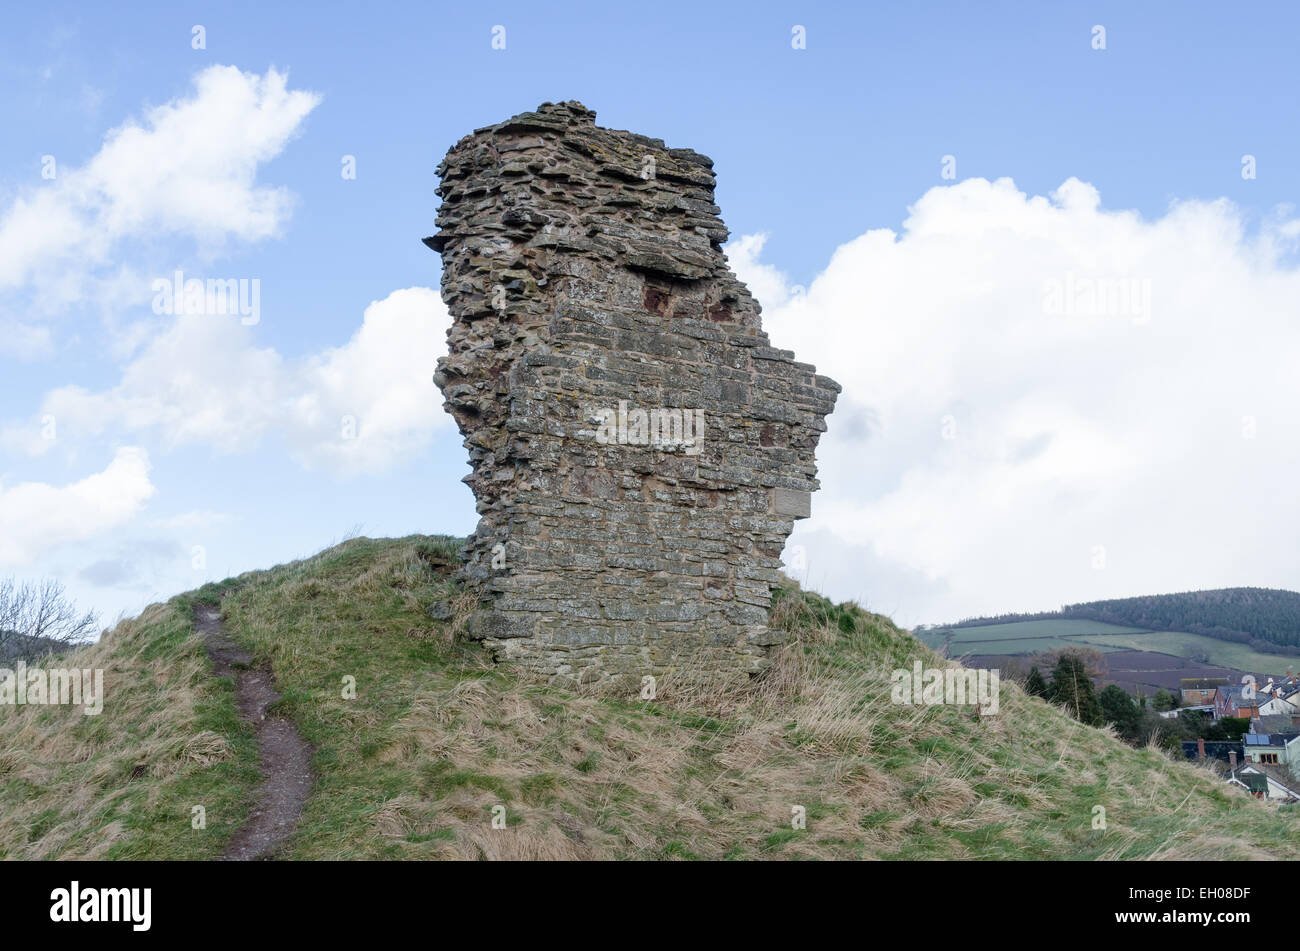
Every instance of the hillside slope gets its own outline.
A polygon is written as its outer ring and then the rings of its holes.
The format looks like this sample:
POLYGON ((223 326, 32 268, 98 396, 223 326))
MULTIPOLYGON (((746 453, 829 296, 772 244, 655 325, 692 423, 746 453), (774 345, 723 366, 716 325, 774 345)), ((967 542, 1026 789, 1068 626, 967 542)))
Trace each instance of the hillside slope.
POLYGON ((0 707, 0 857, 216 858, 245 815, 258 777, 252 740, 235 715, 229 681, 214 680, 190 621, 195 600, 221 604, 226 632, 274 668, 286 711, 314 748, 315 787, 284 855, 293 858, 1181 858, 1300 857, 1300 834, 1287 813, 1230 790, 1197 767, 1131 748, 1004 683, 998 715, 980 717, 969 707, 896 705, 890 702, 890 673, 919 659, 931 667, 946 663, 886 619, 794 590, 780 592, 773 620, 796 634, 762 682, 742 693, 659 682, 658 700, 560 690, 524 682, 454 635, 459 620, 431 621, 425 609, 436 600, 461 598, 449 579, 457 544, 451 539, 415 537, 396 540, 355 539, 297 563, 249 574, 152 608, 64 664, 106 668, 107 703, 99 718, 68 708, 0 707), (192 829, 193 806, 205 806, 206 828, 192 829), (506 807, 507 828, 491 827, 495 806, 506 807), (790 827, 796 806, 806 809, 807 828, 790 827), (1106 830, 1092 829, 1097 805, 1105 807, 1106 830), (355 698, 344 698, 348 678, 355 678, 355 698))
POLYGON ((1000 626, 1018 622, 1086 620, 1153 631, 1188 632, 1228 642, 1245 644, 1254 649, 1293 656, 1300 655, 1300 593, 1283 589, 1239 587, 1124 598, 1065 605, 1060 611, 973 618, 939 628, 958 629, 1000 626))

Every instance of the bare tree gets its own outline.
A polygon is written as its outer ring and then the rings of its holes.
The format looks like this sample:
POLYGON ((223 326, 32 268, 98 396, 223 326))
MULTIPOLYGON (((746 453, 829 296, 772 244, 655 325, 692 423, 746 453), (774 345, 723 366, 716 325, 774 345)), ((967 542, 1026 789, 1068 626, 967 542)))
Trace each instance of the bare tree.
POLYGON ((1013 681, 1023 687, 1029 675, 1029 666, 1024 657, 1011 655, 999 658, 1000 679, 1004 681, 1013 681))
POLYGON ((91 639, 97 627, 97 616, 91 611, 81 616, 59 581, 48 579, 35 583, 19 583, 11 578, 0 578, 0 661, 33 660, 53 652, 67 649, 91 639))
POLYGON ((1093 646, 1071 645, 1063 647, 1057 647, 1035 654, 1031 659, 1032 663, 1041 669, 1052 670, 1063 654, 1074 654, 1081 660, 1088 675, 1095 680, 1103 678, 1108 674, 1109 666, 1104 653, 1093 646))

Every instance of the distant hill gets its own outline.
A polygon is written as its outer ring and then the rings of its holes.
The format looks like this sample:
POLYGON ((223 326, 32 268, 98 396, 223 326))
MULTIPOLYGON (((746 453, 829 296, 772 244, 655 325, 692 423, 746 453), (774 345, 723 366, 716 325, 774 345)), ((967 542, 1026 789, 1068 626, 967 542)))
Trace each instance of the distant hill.
POLYGON ((64 653, 79 645, 66 643, 54 638, 24 635, 16 631, 4 630, 0 632, 0 666, 12 665, 19 660, 31 662, 49 655, 64 653))
POLYGON ((1199 634, 1220 640, 1246 644, 1259 651, 1300 657, 1300 593, 1281 589, 1239 587, 1098 601, 1067 605, 1059 611, 967 619, 946 627, 954 628, 982 626, 1032 620, 1083 619, 1156 631, 1178 631, 1199 634))

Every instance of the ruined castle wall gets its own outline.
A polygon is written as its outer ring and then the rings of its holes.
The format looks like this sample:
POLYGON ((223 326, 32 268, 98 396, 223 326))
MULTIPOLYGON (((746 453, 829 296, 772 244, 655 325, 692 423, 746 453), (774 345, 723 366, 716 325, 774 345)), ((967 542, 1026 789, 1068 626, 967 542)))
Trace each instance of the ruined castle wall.
POLYGON ((442 294, 455 321, 435 378, 466 441, 480 522, 467 546, 464 576, 483 596, 469 629, 496 653, 550 678, 586 682, 618 674, 740 677, 760 669, 776 635, 766 624, 781 551, 795 519, 807 516, 817 481, 813 454, 840 386, 771 344, 761 329, 758 304, 730 271, 720 247, 728 235, 713 199, 715 179, 709 158, 640 135, 597 128, 592 111, 574 102, 545 105, 461 139, 440 166, 438 233, 425 241, 443 257, 442 294))

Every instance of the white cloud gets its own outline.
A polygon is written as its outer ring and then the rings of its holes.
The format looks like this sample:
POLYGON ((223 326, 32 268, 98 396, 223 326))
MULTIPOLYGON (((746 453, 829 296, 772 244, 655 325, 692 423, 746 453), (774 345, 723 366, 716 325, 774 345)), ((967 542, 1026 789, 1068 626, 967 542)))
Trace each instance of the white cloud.
POLYGON ((292 415, 299 430, 299 444, 305 457, 340 471, 379 471, 425 447, 434 429, 451 425, 451 418, 443 411, 441 395, 432 381, 433 368, 446 347, 446 331, 451 321, 438 292, 421 286, 396 291, 367 307, 359 330, 347 344, 311 358, 301 370, 292 415), (356 428, 354 438, 339 439, 344 417, 350 417, 356 428), (328 439, 316 434, 330 432, 328 439))
POLYGON ((738 237, 727 244, 726 251, 733 270, 741 275, 751 293, 765 309, 781 307, 789 302, 792 296, 803 290, 790 284, 787 276, 778 269, 759 260, 768 237, 766 232, 738 237))
POLYGON ((81 168, 55 155, 55 177, 21 194, 0 217, 0 290, 32 286, 48 308, 83 299, 97 282, 114 280, 97 272, 113 266, 124 242, 133 239, 173 241, 178 236, 195 238, 204 254, 216 252, 229 238, 254 241, 278 234, 291 208, 291 196, 285 188, 256 185, 257 167, 280 153, 321 98, 314 93, 288 90, 285 75, 271 69, 263 77, 228 66, 211 66, 196 75, 193 95, 151 109, 141 122, 130 121, 109 132, 101 149, 81 168))
POLYGON ((901 234, 872 230, 839 248, 805 294, 792 293, 783 275, 758 261, 761 235, 727 247, 738 275, 757 288, 770 337, 845 386, 818 453, 824 489, 814 499, 814 518, 794 540, 807 544, 809 569, 833 595, 895 604, 904 622, 951 620, 976 613, 1039 609, 1095 598, 1241 584, 1300 588, 1300 550, 1293 541, 1300 478, 1300 376, 1293 367, 1300 348, 1300 275, 1286 256, 1295 249, 1295 222, 1275 222, 1249 238, 1236 208, 1227 201, 1178 203, 1156 220, 1102 208, 1096 189, 1072 178, 1050 197, 1024 195, 1010 181, 975 180, 927 192, 912 209, 901 234), (1104 549, 1104 568, 1093 568, 1097 545, 1104 549), (862 578, 858 565, 868 561, 875 575, 862 578))
POLYGON ((139 448, 122 448, 104 471, 67 486, 57 487, 42 483, 21 483, 7 488, 0 483, 0 567, 24 567, 39 556, 67 544, 86 540, 118 527, 131 519, 155 492, 149 477, 148 455, 139 448))
MULTIPOLYGON (((156 434, 166 448, 202 443, 221 453, 248 452, 276 434, 305 466, 326 468, 342 474, 382 471, 425 448, 435 428, 449 424, 431 377, 437 358, 444 348, 449 317, 436 291, 414 287, 396 291, 366 307, 360 328, 345 345, 297 360, 286 360, 273 349, 256 347, 251 329, 234 317, 179 316, 126 367, 118 385, 98 393, 70 385, 47 393, 38 416, 55 420, 59 441, 112 434, 156 434)), ((13 448, 42 453, 56 443, 40 439, 34 423, 7 427, 3 441, 13 448)))

